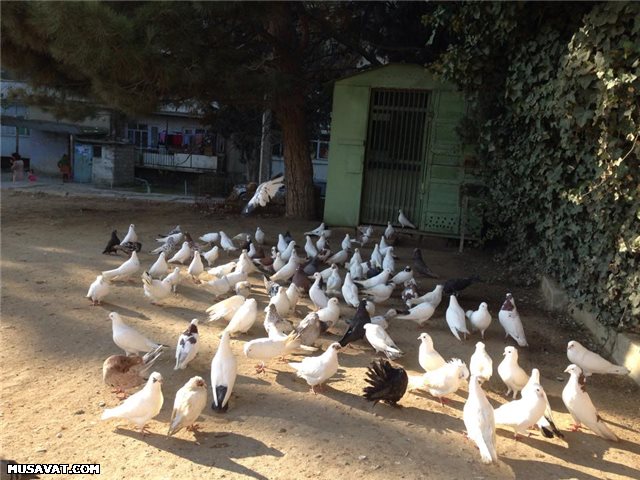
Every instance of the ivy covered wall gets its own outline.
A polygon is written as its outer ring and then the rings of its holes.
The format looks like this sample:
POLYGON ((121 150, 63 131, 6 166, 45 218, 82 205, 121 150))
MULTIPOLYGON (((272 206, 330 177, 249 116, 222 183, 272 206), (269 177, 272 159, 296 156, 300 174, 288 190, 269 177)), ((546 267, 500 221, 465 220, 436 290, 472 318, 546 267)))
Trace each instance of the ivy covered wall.
POLYGON ((434 67, 466 93, 472 108, 463 130, 467 140, 476 143, 487 173, 488 196, 484 213, 488 238, 499 238, 504 241, 506 257, 526 268, 550 275, 560 283, 578 305, 592 310, 602 323, 629 330, 640 330, 640 53, 640 2, 588 3, 491 3, 442 4, 425 22, 434 26, 434 35, 446 36, 450 45, 434 67))

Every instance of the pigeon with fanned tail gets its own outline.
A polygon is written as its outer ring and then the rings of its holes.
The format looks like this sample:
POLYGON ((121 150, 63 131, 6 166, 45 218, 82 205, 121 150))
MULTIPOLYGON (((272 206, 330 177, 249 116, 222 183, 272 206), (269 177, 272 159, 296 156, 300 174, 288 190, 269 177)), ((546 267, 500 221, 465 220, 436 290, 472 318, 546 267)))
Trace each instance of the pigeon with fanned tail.
POLYGON ((467 433, 468 438, 475 442, 479 449, 482 462, 486 464, 497 462, 496 439, 495 422, 494 411, 486 396, 481 385, 484 380, 472 374, 469 383, 469 394, 463 409, 463 418, 467 433))
POLYGON ((567 356, 570 362, 576 365, 582 369, 583 375, 590 376, 593 374, 606 374, 627 375, 631 372, 625 367, 616 365, 608 361, 599 355, 587 349, 578 342, 571 340, 567 346, 567 356))
POLYGON ((265 207, 275 196, 279 190, 283 187, 284 178, 282 175, 262 183, 258 186, 254 194, 242 211, 242 215, 248 215, 254 212, 257 207, 265 207))
POLYGON ((174 370, 185 369, 190 362, 195 358, 199 349, 199 335, 197 326, 198 324, 198 319, 193 319, 187 329, 179 337, 176 349, 176 362, 174 370))
POLYGON ((395 407, 406 392, 408 384, 408 377, 406 371, 401 367, 395 367, 388 361, 383 359, 379 359, 371 363, 367 371, 365 380, 368 385, 364 389, 363 396, 368 400, 374 402, 374 406, 377 402, 381 401, 395 407))
POLYGON ((146 431, 146 425, 149 420, 158 415, 162 407, 164 399, 161 388, 162 382, 162 376, 157 372, 153 372, 150 376, 144 388, 127 398, 123 403, 116 407, 104 410, 101 417, 102 420, 113 418, 120 418, 128 420, 136 425, 144 435, 146 431))
POLYGON ((102 253, 105 254, 117 253, 117 251, 114 247, 120 244, 120 240, 117 235, 117 230, 112 230, 110 239, 104 249, 102 253))
POLYGON ((424 262, 421 251, 420 249, 416 248, 413 252, 413 269, 417 272, 426 277, 431 278, 438 278, 438 275, 432 271, 428 265, 424 262))
POLYGON ((406 216, 402 210, 401 208, 399 211, 398 220, 399 224, 404 228, 408 228, 415 229, 417 228, 406 216))
POLYGON ((573 431, 578 431, 583 424, 596 434, 605 439, 617 442, 619 440, 617 436, 604 422, 598 413, 589 395, 586 391, 585 380, 581 369, 577 365, 571 364, 564 371, 571 374, 570 378, 563 390, 562 395, 563 402, 574 420, 573 431))
POLYGON ((203 378, 199 376, 195 376, 190 379, 176 394, 169 427, 167 435, 172 436, 183 428, 185 428, 190 431, 196 431, 198 427, 195 422, 205 408, 207 400, 207 386, 203 378))
POLYGON ((172 291, 172 285, 169 276, 162 280, 153 279, 147 272, 143 272, 142 279, 144 295, 150 299, 152 304, 159 305, 161 301, 170 295, 172 291))
POLYGON ((103 380, 105 384, 115 389, 118 393, 123 393, 127 390, 137 387, 145 382, 147 374, 161 355, 165 348, 164 346, 160 346, 142 356, 136 355, 113 355, 107 358, 103 364, 103 380))
POLYGON ((499 321, 505 331, 505 338, 510 336, 517 342, 520 347, 527 347, 528 345, 525 335, 523 325, 512 295, 508 293, 499 313, 498 316, 499 321))
POLYGON ((110 290, 109 282, 101 275, 97 275, 96 280, 90 285, 86 298, 90 298, 93 306, 100 305, 103 299, 109 294, 110 290))
POLYGON ((229 402, 235 384, 237 373, 237 361, 231 349, 229 332, 223 330, 218 348, 211 362, 211 385, 213 393, 213 400, 211 409, 219 413, 223 413, 228 410, 229 402))
POLYGON ((104 279, 109 281, 118 280, 122 280, 130 278, 133 275, 139 270, 141 265, 136 252, 135 251, 131 253, 131 257, 120 265, 118 268, 101 272, 104 279))

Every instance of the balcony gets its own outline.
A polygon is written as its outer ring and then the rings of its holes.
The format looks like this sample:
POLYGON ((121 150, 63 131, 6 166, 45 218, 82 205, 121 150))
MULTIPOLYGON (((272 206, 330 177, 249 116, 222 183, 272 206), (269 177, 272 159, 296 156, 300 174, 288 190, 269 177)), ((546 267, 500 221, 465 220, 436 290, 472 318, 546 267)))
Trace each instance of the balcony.
POLYGON ((160 170, 191 172, 216 172, 218 168, 218 156, 211 156, 188 153, 183 153, 161 152, 156 149, 136 149, 136 167, 160 170))

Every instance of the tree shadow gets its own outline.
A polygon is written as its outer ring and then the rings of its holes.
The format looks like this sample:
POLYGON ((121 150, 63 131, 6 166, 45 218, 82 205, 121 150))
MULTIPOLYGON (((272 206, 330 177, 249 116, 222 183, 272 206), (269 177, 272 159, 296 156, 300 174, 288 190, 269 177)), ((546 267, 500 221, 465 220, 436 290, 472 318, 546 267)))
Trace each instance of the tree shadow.
POLYGON ((107 302, 101 302, 103 303, 98 307, 101 308, 106 312, 105 317, 110 313, 114 311, 123 316, 127 317, 136 318, 144 320, 151 320, 146 314, 140 312, 120 305, 107 302))
POLYGON ((117 429, 115 433, 135 439, 162 450, 204 466, 212 466, 238 474, 261 480, 269 480, 267 477, 236 462, 232 459, 266 456, 283 457, 283 453, 275 448, 269 447, 259 440, 235 433, 228 432, 198 432, 194 434, 198 448, 194 448, 194 441, 153 433, 144 437, 138 432, 133 430, 117 429), (219 450, 219 454, 214 456, 210 449, 219 450))

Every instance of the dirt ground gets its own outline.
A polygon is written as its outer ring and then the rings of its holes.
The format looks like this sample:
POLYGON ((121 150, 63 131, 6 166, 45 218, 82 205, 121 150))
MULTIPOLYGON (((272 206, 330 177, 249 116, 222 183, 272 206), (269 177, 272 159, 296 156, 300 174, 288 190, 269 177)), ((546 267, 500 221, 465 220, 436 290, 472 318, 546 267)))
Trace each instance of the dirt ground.
MULTIPOLYGON (((241 353, 244 341, 264 335, 261 316, 248 334, 234 338, 231 345, 239 360, 239 376, 227 415, 217 415, 207 407, 201 416, 201 433, 180 432, 173 439, 165 436, 176 390, 196 373, 210 382, 209 368, 223 325, 205 324, 200 329, 201 351, 185 371, 173 371, 173 353, 177 337, 193 317, 203 319, 205 309, 213 302, 211 294, 187 280, 164 308, 148 303, 139 282, 116 284, 103 307, 91 307, 84 294, 99 271, 114 267, 125 259, 100 254, 114 227, 124 236, 128 224, 135 223, 143 244, 142 264, 149 267, 155 257, 148 254, 155 235, 179 224, 196 235, 222 229, 232 234, 262 226, 271 241, 279 231, 289 229, 299 241, 303 230, 316 226, 308 222, 294 223, 285 219, 205 216, 190 206, 105 199, 91 199, 2 191, 2 286, 0 435, 2 456, 23 463, 100 463, 103 479, 225 478, 285 479, 354 477, 379 478, 550 478, 611 479, 640 477, 639 389, 629 378, 593 376, 588 385, 592 399, 621 441, 613 444, 588 432, 567 432, 571 420, 560 397, 567 378, 565 348, 568 339, 584 340, 584 333, 572 331, 539 308, 538 291, 510 284, 488 253, 472 249, 459 256, 456 247, 435 239, 422 242, 426 262, 444 278, 477 273, 488 281, 465 290, 459 299, 465 310, 486 300, 495 319, 486 336, 487 349, 494 361, 494 376, 486 386, 493 406, 506 402, 505 389, 495 371, 506 343, 496 314, 507 290, 513 293, 524 321, 530 348, 521 350, 521 366, 541 369, 543 383, 566 440, 546 439, 537 433, 516 442, 511 431, 498 430, 498 465, 482 466, 476 447, 463 436, 462 410, 467 390, 460 390, 446 407, 427 395, 406 394, 398 409, 379 404, 375 408, 361 397, 366 367, 375 356, 365 340, 339 354, 341 369, 322 394, 314 395, 285 363, 271 362, 266 374, 256 376, 252 362, 241 353), (156 366, 164 377, 164 403, 161 414, 149 423, 151 434, 144 438, 129 425, 117 429, 118 421, 100 421, 102 410, 119 402, 100 379, 104 358, 121 353, 111 339, 110 311, 119 312, 132 326, 172 348, 156 366)), ((444 320, 445 300, 426 328, 443 356, 469 360, 479 335, 460 343, 451 336, 444 320)), ((411 374, 419 373, 417 330, 412 323, 392 323, 388 332, 407 354, 398 361, 411 374)), ((414 241, 403 239, 398 265, 408 258, 414 241)), ((260 308, 267 304, 260 277, 254 278, 260 308)), ((436 280, 419 280, 421 293, 435 286, 436 280)), ((304 299, 298 318, 307 313, 308 299, 304 299)), ((336 338, 327 335, 320 340, 324 347, 336 338)))

